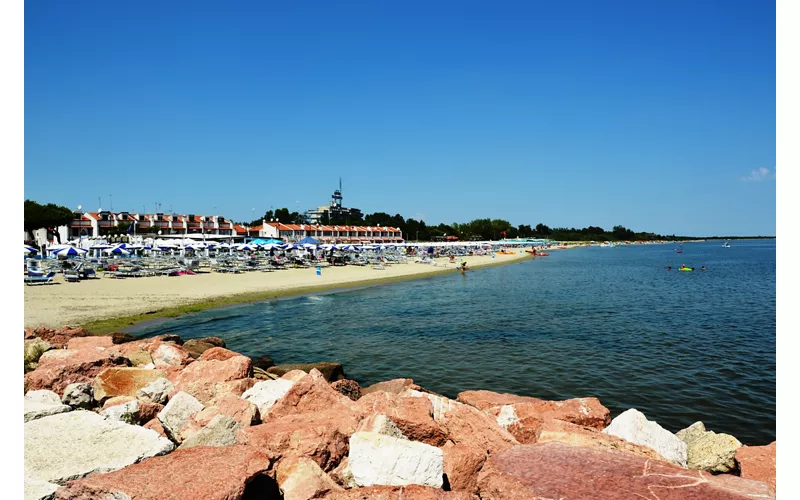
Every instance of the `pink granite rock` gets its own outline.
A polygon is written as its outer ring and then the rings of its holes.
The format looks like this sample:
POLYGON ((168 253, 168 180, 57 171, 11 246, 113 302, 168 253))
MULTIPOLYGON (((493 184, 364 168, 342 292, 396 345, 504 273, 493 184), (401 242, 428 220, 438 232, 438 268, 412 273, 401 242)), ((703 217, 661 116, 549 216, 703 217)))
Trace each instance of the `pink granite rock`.
POLYGON ((126 358, 111 353, 110 349, 96 348, 85 348, 80 350, 59 349, 47 351, 40 356, 37 369, 25 374, 25 384, 28 390, 47 389, 62 395, 65 388, 71 383, 92 383, 97 375, 106 368, 110 367, 130 365, 126 358))
POLYGON ((740 469, 741 477, 765 482, 770 486, 772 491, 776 493, 776 441, 764 446, 744 446, 736 450, 735 459, 740 469))
POLYGON ((640 498, 654 500, 741 500, 756 498, 774 498, 766 484, 728 475, 713 476, 701 471, 689 470, 664 462, 613 451, 601 451, 555 443, 519 445, 489 457, 478 477, 479 496, 482 500, 512 498, 522 500, 547 499, 567 499, 616 500, 624 498, 640 498))

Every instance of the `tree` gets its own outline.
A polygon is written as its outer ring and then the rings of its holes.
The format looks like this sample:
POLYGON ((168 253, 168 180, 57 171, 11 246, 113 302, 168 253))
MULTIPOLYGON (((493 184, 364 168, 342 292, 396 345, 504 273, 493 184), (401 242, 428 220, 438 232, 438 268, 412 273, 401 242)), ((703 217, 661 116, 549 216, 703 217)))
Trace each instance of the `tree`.
POLYGON ((551 231, 551 229, 547 226, 542 223, 540 223, 536 225, 536 234, 540 236, 546 236, 550 235, 551 231))
POLYGON ((69 208, 51 203, 43 205, 31 200, 25 200, 24 205, 24 227, 25 231, 32 232, 38 229, 45 228, 50 232, 53 232, 60 244, 60 236, 56 229, 57 227, 67 225, 75 218, 75 214, 69 208))

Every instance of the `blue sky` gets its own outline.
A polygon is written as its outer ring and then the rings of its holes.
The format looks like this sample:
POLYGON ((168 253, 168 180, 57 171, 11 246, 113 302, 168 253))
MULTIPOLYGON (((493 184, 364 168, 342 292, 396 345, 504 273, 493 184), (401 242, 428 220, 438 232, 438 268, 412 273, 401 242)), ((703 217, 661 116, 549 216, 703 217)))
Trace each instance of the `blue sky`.
POLYGON ((87 209, 108 208, 154 212, 157 200, 165 212, 215 214, 246 221, 272 207, 309 209, 326 202, 342 176, 345 206, 421 218, 431 225, 491 216, 519 223, 572 227, 625 225, 635 230, 687 235, 774 235, 776 230, 775 147, 775 6, 769 2, 737 1, 392 2, 122 2, 40 0, 25 2, 25 198, 87 209))

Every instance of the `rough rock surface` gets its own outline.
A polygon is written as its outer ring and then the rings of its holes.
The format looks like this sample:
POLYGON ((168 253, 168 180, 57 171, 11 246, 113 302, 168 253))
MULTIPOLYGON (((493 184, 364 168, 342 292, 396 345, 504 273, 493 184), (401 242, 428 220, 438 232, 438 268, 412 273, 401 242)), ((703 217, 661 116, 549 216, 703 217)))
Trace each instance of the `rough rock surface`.
POLYGON ((617 416, 603 432, 624 439, 629 442, 651 448, 664 458, 682 467, 687 467, 687 455, 686 444, 673 434, 663 428, 654 421, 649 421, 642 413, 635 409, 630 409, 617 416))
POLYGON ((190 418, 180 431, 180 436, 181 440, 187 439, 198 432, 204 427, 210 423, 212 419, 218 415, 224 415, 229 417, 238 423, 240 427, 248 427, 260 423, 258 408, 253 404, 234 395, 228 394, 209 403, 215 406, 208 406, 190 418))
POLYGON ((68 385, 74 383, 91 383, 99 372, 108 367, 119 366, 124 366, 130 363, 126 358, 111 353, 110 349, 92 348, 74 350, 60 349, 47 351, 40 357, 37 369, 25 374, 25 385, 29 390, 48 389, 62 395, 68 385))
POLYGON ((516 421, 532 417, 544 420, 553 419, 563 420, 580 426, 593 427, 602 431, 610 422, 610 411, 600 403, 597 398, 578 398, 562 401, 549 401, 536 398, 481 390, 477 391, 466 391, 459 394, 457 400, 491 414, 496 417, 501 417, 500 412, 505 410, 506 414, 502 416, 509 425, 516 421))
POLYGON ((355 481, 360 486, 385 485, 395 486, 417 484, 440 488, 444 482, 442 478, 444 463, 442 450, 426 444, 369 432, 356 432, 349 439, 350 448, 348 456, 349 465, 355 481))
POLYGON ((159 404, 166 404, 169 394, 174 390, 174 386, 165 376, 152 381, 140 389, 135 392, 136 398, 141 400, 159 404))
MULTIPOLYGON (((294 384, 288 392, 269 409, 268 415, 278 417, 292 414, 330 411, 356 413, 356 403, 331 388, 318 370, 312 369, 310 373, 294 384)), ((262 421, 266 418, 262 412, 262 421)))
POLYGON ((274 373, 267 373, 273 379, 278 378, 286 380, 289 380, 293 382, 297 382, 305 377, 308 373, 304 371, 300 370, 292 370, 287 372, 282 375, 278 375, 274 373))
POLYGON ((316 362, 318 363, 289 364, 273 366, 267 369, 267 373, 272 373, 281 376, 293 370, 300 370, 309 373, 314 369, 318 370, 329 383, 346 378, 341 364, 336 362, 316 362))
POLYGON ((304 457, 287 457, 279 462, 276 472, 276 480, 282 492, 284 500, 307 500, 319 497, 331 491, 342 491, 341 487, 334 482, 314 461, 304 457))
POLYGON ((444 463, 444 472, 451 490, 456 491, 465 491, 471 493, 477 493, 477 475, 486 460, 487 456, 485 452, 468 444, 456 444, 449 442, 442 447, 444 463))
POLYGON ((687 444, 687 465, 689 469, 694 469, 717 473, 724 473, 732 471, 736 466, 734 458, 736 450, 743 445, 733 436, 726 434, 718 434, 712 431, 707 431, 702 422, 696 422, 689 427, 678 432, 676 436, 687 444))
POLYGON ((715 476, 699 471, 687 470, 665 462, 650 460, 624 453, 600 451, 554 443, 529 445, 519 445, 489 457, 478 477, 480 499, 574 499, 613 500, 632 498, 655 500, 725 500, 763 498, 774 498, 766 484, 727 475, 715 476))
POLYGON ((103 403, 102 408, 104 410, 109 408, 113 406, 125 404, 136 399, 135 397, 131 396, 118 396, 116 397, 110 398, 103 403))
POLYGON ((25 476, 24 479, 24 500, 48 500, 52 498, 59 485, 25 476))
POLYGON ((651 448, 635 444, 618 437, 598 431, 594 428, 584 427, 558 420, 548 420, 542 424, 537 442, 541 443, 556 442, 572 446, 584 447, 602 451, 618 451, 656 460, 668 461, 651 448))
POLYGON ((313 460, 325 471, 331 471, 348 452, 348 438, 355 428, 357 421, 355 417, 348 413, 326 412, 297 414, 275 418, 271 417, 261 425, 241 429, 237 434, 237 442, 251 445, 268 452, 277 459, 286 456, 304 456, 313 460))
POLYGON ((215 347, 207 351, 198 359, 182 370, 175 380, 175 388, 173 392, 182 391, 192 395, 201 402, 205 403, 217 396, 225 394, 235 394, 240 395, 252 386, 255 380, 251 378, 252 372, 251 360, 245 356, 237 355, 231 356, 224 359, 203 359, 211 353, 221 357, 222 351, 230 352, 223 348, 215 347))
POLYGON ((38 366, 38 361, 42 354, 52 348, 51 345, 45 340, 38 338, 34 338, 24 341, 24 372, 26 373, 34 369, 38 366))
POLYGON ((224 447, 199 447, 177 450, 167 456, 151 458, 112 473, 92 476, 72 483, 56 492, 56 499, 97 498, 104 493, 116 492, 137 500, 178 499, 228 500, 242 498, 247 492, 254 498, 273 498, 258 491, 253 491, 271 464, 270 457, 261 451, 243 446, 236 445, 224 447))
POLYGON ((60 484, 68 480, 80 478, 89 474, 113 471, 137 462, 145 458, 166 453, 173 449, 173 444, 153 431, 141 427, 108 420, 92 412, 77 410, 24 423, 24 460, 25 474, 32 478, 60 484))
POLYGON ((149 352, 156 368, 179 367, 183 367, 190 363, 193 359, 183 347, 170 342, 159 342, 152 345, 149 352))
POLYGON ((412 379, 393 379, 388 381, 379 382, 366 388, 362 388, 361 391, 362 396, 363 396, 380 391, 387 392, 395 394, 399 394, 408 389, 420 390, 420 387, 414 383, 412 379))
POLYGON ((242 426, 232 418, 225 415, 216 415, 206 426, 196 433, 184 440, 180 446, 180 449, 198 446, 228 446, 236 443, 236 432, 242 426))
POLYGON ((71 411, 72 407, 62 404, 61 399, 54 392, 47 390, 36 390, 25 393, 24 402, 24 421, 27 422, 48 416, 71 411))
POLYGON ((25 338, 28 339, 35 337, 41 338, 49 343, 53 347, 59 349, 65 347, 68 341, 73 338, 91 336, 90 332, 82 328, 74 328, 67 326, 56 330, 45 327, 41 327, 33 329, 25 328, 25 338))
POLYGON ((358 487, 349 468, 349 462, 347 457, 344 457, 336 468, 330 472, 330 477, 338 484, 346 488, 354 488, 358 487))
POLYGON ((67 349, 101 348, 107 348, 114 345, 113 340, 110 336, 89 336, 85 337, 76 337, 69 340, 66 345, 67 349))
POLYGON ((765 446, 744 446, 736 450, 735 459, 740 469, 741 477, 766 482, 770 487, 772 492, 776 492, 776 442, 775 441, 765 446))
POLYGON ((265 356, 251 357, 253 364, 253 368, 259 368, 265 371, 271 367, 275 365, 274 361, 271 356, 263 355, 265 356))
POLYGON ((363 419, 358 425, 356 432, 368 432, 386 435, 400 439, 408 439, 390 418, 383 414, 377 414, 375 415, 371 415, 363 419))
POLYGON ((169 439, 165 432, 161 423, 157 418, 154 418, 144 424, 143 427, 144 428, 153 430, 163 437, 169 439))
POLYGON ((88 383, 75 383, 67 386, 64 391, 61 402, 74 408, 89 409, 95 404, 93 393, 92 384, 88 383))
POLYGON ((165 373, 161 370, 154 369, 150 370, 136 367, 111 367, 103 370, 96 376, 93 385, 93 392, 95 400, 101 402, 109 398, 117 396, 135 396, 139 390, 156 380, 164 377, 165 373))
POLYGON ((276 402, 282 398, 293 386, 294 382, 282 379, 275 380, 267 380, 255 383, 252 387, 243 393, 241 397, 257 406, 260 414, 264 417, 276 402))
POLYGON ((140 417, 140 408, 138 400, 133 400, 120 405, 115 405, 103 410, 98 414, 109 420, 113 420, 123 422, 130 424, 138 424, 140 417))
POLYGON ((492 453, 504 450, 516 444, 516 439, 498 424, 494 418, 469 405, 465 404, 439 396, 408 389, 402 394, 414 397, 427 398, 433 404, 433 414, 435 422, 445 429, 450 440, 457 444, 462 443, 470 444, 488 453, 492 453))
POLYGON ((121 344, 137 340, 133 335, 125 332, 114 332, 109 335, 112 339, 113 344, 121 344))
POLYGON ((342 379, 331 383, 331 387, 338 392, 344 395, 353 401, 357 401, 361 396, 361 389, 359 385, 356 381, 347 379, 342 379))
POLYGON ((174 441, 180 442, 179 432, 189 419, 204 408, 204 405, 191 395, 184 392, 177 392, 170 400, 157 417, 161 423, 166 434, 174 441))
POLYGON ((201 339, 191 339, 184 342, 183 347, 192 358, 197 359, 206 351, 214 347, 226 347, 225 342, 218 337, 208 337, 201 339))
POLYGON ((420 397, 402 397, 398 394, 381 391, 375 391, 359 399, 356 406, 361 415, 365 417, 382 414, 390 418, 404 436, 411 440, 423 442, 435 446, 442 446, 447 440, 447 432, 433 419, 433 405, 428 398, 420 397))
POLYGON ((343 491, 329 493, 322 498, 326 500, 473 500, 473 496, 465 492, 457 491, 443 491, 442 489, 417 485, 411 485, 407 486, 376 486, 351 489, 343 491))

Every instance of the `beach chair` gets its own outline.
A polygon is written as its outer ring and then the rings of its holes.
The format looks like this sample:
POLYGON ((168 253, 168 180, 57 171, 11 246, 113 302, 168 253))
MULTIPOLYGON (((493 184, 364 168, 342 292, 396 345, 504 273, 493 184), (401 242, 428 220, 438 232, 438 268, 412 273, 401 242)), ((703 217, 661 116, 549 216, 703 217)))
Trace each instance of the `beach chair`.
POLYGON ((27 285, 32 285, 51 284, 55 282, 53 280, 56 275, 56 271, 49 271, 46 275, 40 276, 28 276, 24 278, 24 283, 27 285))

